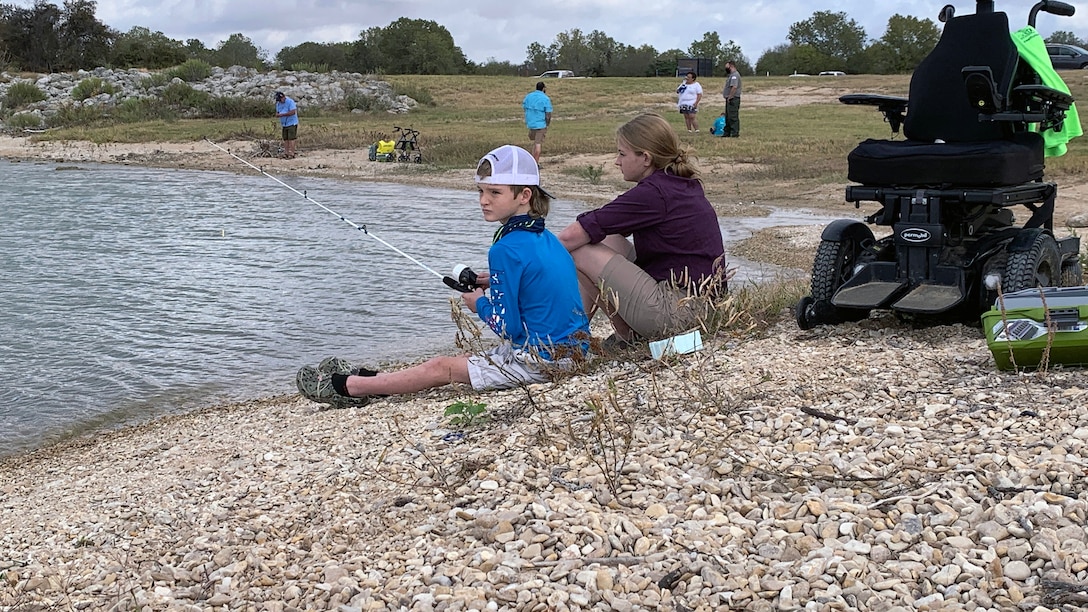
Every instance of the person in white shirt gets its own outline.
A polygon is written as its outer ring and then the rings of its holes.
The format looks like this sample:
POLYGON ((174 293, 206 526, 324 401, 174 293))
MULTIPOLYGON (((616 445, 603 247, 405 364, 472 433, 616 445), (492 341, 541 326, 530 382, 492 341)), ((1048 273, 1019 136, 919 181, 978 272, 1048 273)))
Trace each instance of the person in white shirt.
POLYGON ((695 72, 689 71, 685 76, 684 81, 677 87, 678 101, 678 110, 684 116, 686 127, 688 132, 699 132, 696 115, 703 91, 701 85, 696 81, 697 77, 695 72))

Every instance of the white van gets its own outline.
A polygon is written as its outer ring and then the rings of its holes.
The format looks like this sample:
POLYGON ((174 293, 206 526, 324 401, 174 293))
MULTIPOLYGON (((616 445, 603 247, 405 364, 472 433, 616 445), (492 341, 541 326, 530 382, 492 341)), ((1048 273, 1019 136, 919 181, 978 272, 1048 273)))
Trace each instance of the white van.
POLYGON ((570 70, 549 70, 551 71, 546 71, 538 76, 537 78, 570 78, 575 76, 574 72, 570 70))

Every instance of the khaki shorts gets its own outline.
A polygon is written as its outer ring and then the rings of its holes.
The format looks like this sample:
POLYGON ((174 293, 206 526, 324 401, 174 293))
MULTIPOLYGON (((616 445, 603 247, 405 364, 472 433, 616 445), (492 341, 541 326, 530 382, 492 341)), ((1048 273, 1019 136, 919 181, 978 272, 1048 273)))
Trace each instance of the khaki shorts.
POLYGON ((541 128, 537 129, 530 129, 528 133, 529 140, 534 143, 540 145, 544 143, 547 128, 541 128))
POLYGON ((523 384, 549 382, 552 378, 548 372, 557 368, 561 370, 569 370, 574 367, 573 359, 567 358, 548 361, 533 353, 516 349, 508 343, 504 342, 495 348, 468 356, 468 369, 471 385, 475 390, 498 389, 508 389, 523 384))
POLYGON ((298 124, 284 127, 282 129, 282 140, 286 141, 293 140, 297 140, 297 134, 298 124))
POLYGON ((705 301, 690 297, 687 291, 680 289, 671 281, 658 281, 622 255, 615 255, 605 265, 601 275, 602 297, 608 301, 608 310, 614 311, 637 333, 644 338, 654 340, 670 336, 697 326, 705 301))

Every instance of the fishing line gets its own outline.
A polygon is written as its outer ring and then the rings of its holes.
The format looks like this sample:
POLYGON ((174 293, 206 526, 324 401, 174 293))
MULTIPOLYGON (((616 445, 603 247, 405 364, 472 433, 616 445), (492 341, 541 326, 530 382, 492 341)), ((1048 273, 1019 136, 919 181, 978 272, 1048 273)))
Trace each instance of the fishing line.
POLYGON ((372 233, 367 229, 365 224, 361 225, 357 224, 335 211, 309 197, 305 191, 300 191, 236 154, 205 137, 205 141, 268 178, 274 181, 301 196, 306 200, 338 218, 355 229, 360 231, 429 272, 437 276, 445 281, 446 277, 403 251, 372 233))

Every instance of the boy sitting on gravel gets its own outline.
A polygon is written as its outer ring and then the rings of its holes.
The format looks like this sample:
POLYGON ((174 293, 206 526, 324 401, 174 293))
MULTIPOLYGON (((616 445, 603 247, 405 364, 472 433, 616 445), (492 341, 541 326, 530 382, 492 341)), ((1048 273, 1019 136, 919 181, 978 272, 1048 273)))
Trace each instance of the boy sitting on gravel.
POLYGON ((480 287, 461 296, 466 307, 477 314, 503 341, 499 346, 473 355, 437 356, 421 364, 394 372, 378 372, 364 368, 354 368, 345 360, 331 356, 316 366, 305 366, 297 373, 296 384, 301 394, 310 400, 338 408, 367 405, 370 396, 409 393, 453 383, 470 383, 475 390, 510 388, 522 384, 548 381, 548 368, 569 369, 587 354, 590 333, 579 290, 574 263, 566 248, 543 226, 551 198, 540 186, 538 165, 527 150, 507 144, 486 154, 477 165, 476 180, 484 220, 501 222, 488 253, 489 274, 479 276, 480 287))

